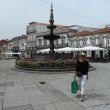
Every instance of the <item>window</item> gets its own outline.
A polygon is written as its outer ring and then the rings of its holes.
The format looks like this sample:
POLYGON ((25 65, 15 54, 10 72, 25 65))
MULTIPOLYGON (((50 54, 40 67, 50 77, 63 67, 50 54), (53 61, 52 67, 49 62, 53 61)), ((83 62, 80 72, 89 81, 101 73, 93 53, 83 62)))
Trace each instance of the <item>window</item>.
POLYGON ((42 39, 38 39, 39 46, 42 46, 42 39))
POLYGON ((109 43, 109 39, 107 39, 107 43, 109 46, 110 41, 109 43))
POLYGON ((91 39, 91 43, 94 47, 96 44, 96 40, 95 39, 91 39))
POLYGON ((86 41, 83 41, 83 45, 85 46, 86 45, 86 41))
POLYGON ((102 44, 103 43, 103 39, 100 38, 99 40, 99 44, 102 44))
POLYGON ((99 46, 102 47, 103 47, 104 43, 103 41, 105 40, 101 38, 99 40, 99 46))
POLYGON ((58 40, 55 40, 55 45, 58 46, 59 42, 58 44, 58 40))
POLYGON ((47 46, 47 40, 44 39, 44 46, 47 46))
POLYGON ((76 47, 79 47, 80 45, 80 41, 78 39, 76 42, 76 47))
POLYGON ((35 47, 36 46, 36 42, 34 40, 32 43, 32 47, 35 47))
POLYGON ((76 41, 73 41, 73 46, 76 46, 76 41))
POLYGON ((62 45, 65 45, 65 39, 62 39, 62 45))

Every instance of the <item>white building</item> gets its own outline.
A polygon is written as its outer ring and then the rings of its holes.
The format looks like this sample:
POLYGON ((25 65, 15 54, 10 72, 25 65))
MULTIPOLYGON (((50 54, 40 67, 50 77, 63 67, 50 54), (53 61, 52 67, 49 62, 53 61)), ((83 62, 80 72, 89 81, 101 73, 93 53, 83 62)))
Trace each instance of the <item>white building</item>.
MULTIPOLYGON (((29 54, 32 58, 33 54, 35 54, 38 50, 42 49, 49 48, 49 41, 44 39, 43 40, 43 36, 50 33, 48 29, 47 30, 47 26, 50 24, 43 23, 33 22, 28 24, 30 25, 28 26, 27 27, 27 37, 28 35, 27 42, 27 48, 28 56, 29 54)), ((70 28, 70 27, 59 25, 57 25, 57 27, 54 31, 54 33, 60 35, 61 38, 57 40, 54 42, 55 46, 55 48, 64 47, 70 45, 70 43, 68 41, 68 37, 73 33, 77 32, 77 30, 75 29, 70 28)))
POLYGON ((19 52, 25 53, 26 52, 27 44, 27 36, 26 35, 23 35, 15 37, 9 41, 8 46, 8 51, 19 52))
MULTIPOLYGON (((102 48, 106 48, 106 49, 110 50, 110 27, 104 27, 106 28, 99 29, 95 31, 91 32, 86 31, 80 32, 77 33, 72 35, 69 39, 71 43, 71 46, 76 47, 83 47, 88 45, 102 47, 102 48)), ((110 51, 107 52, 109 52, 108 54, 110 57, 110 51)))
POLYGON ((21 35, 23 36, 19 36, 19 52, 26 53, 27 43, 27 36, 25 35, 21 35))
POLYGON ((8 48, 8 39, 4 40, 5 39, 1 40, 0 41, 0 59, 3 58, 5 58, 5 52, 7 52, 8 48))
POLYGON ((19 50, 19 44, 18 40, 19 42, 18 37, 15 37, 11 39, 8 44, 8 51, 18 52, 19 50))

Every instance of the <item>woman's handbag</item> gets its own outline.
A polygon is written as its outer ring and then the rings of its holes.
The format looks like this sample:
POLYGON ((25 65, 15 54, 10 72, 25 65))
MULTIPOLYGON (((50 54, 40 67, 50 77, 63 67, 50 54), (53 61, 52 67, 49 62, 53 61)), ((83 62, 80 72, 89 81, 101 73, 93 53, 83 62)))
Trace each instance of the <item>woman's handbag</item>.
POLYGON ((74 75, 74 80, 71 84, 71 93, 76 94, 79 88, 78 85, 76 78, 76 75, 74 75))

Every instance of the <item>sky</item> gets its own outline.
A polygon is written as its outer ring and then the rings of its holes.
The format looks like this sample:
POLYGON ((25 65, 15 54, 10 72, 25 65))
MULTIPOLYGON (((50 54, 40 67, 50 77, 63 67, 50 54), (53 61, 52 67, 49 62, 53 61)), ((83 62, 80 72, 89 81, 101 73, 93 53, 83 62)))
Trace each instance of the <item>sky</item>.
POLYGON ((26 25, 27 27, 29 23, 33 21, 38 22, 44 22, 48 23, 50 14, 50 4, 53 3, 54 11, 55 24, 68 25, 79 25, 91 27, 101 27, 108 24, 109 26, 110 22, 110 0, 0 0, 0 39, 10 39, 14 37, 22 35, 22 34, 26 34, 26 25))

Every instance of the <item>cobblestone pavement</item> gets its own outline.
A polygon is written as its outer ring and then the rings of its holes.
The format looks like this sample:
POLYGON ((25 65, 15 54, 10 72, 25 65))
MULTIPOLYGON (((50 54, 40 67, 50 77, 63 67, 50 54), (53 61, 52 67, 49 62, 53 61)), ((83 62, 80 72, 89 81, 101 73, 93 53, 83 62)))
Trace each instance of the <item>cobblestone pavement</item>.
POLYGON ((89 72, 89 80, 87 81, 86 88, 86 94, 85 99, 87 99, 83 102, 80 102, 80 99, 72 95, 71 92, 70 87, 71 89, 71 83, 73 79, 73 73, 71 72, 56 74, 52 74, 39 72, 33 72, 35 73, 24 71, 17 71, 14 67, 14 60, 1 60, 0 63, 0 110, 110 110, 110 63, 93 63, 91 64, 97 68, 97 69, 93 71, 89 72), (42 82, 46 82, 43 85, 42 82))

